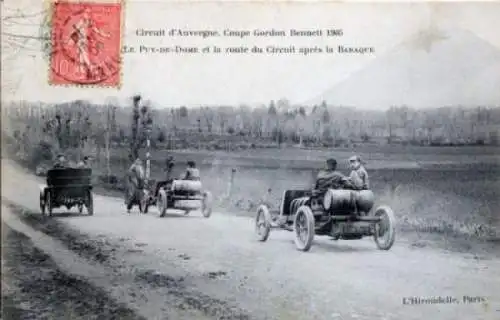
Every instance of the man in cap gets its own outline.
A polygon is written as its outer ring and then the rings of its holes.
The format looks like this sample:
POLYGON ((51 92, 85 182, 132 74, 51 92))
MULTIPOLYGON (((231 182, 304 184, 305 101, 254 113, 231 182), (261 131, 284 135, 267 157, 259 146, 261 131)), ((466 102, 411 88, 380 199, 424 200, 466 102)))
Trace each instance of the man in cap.
POLYGON ((365 190, 369 189, 369 179, 368 174, 363 165, 360 156, 353 156, 349 159, 349 163, 351 170, 350 174, 349 179, 354 188, 358 190, 365 190))
POLYGON ((89 161, 90 163, 90 158, 88 156, 84 156, 83 160, 78 163, 77 168, 91 168, 90 164, 89 161))
POLYGON ((53 168, 65 168, 67 165, 66 157, 63 154, 59 154, 57 157, 55 162, 53 168))
POLYGON ((337 166, 337 161, 332 158, 326 161, 326 169, 320 171, 317 176, 316 180, 315 189, 322 191, 325 191, 330 188, 335 189, 339 189, 344 188, 346 181, 349 179, 341 173, 336 170, 337 166))

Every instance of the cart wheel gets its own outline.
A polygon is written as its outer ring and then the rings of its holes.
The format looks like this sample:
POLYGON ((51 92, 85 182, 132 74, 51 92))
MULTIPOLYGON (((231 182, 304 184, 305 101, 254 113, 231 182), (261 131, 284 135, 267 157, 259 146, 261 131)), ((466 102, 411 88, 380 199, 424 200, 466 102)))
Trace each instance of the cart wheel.
POLYGON ((271 228, 271 216, 268 207, 265 205, 260 205, 257 210, 257 213, 255 223, 255 228, 257 235, 258 240, 262 242, 266 241, 268 238, 270 234, 271 228))
POLYGON ((129 213, 130 211, 131 210, 133 206, 131 202, 127 202, 126 205, 126 209, 129 213))
POLYGON ((209 218, 211 216, 212 210, 212 196, 210 192, 208 191, 206 191, 203 196, 203 198, 201 201, 201 211, 203 215, 205 218, 209 218))
POLYGON ((164 217, 166 213, 168 201, 167 195, 165 190, 163 188, 159 190, 157 203, 158 209, 160 213, 160 217, 164 217))
POLYGON ((91 216, 94 214, 93 201, 93 195, 91 191, 88 191, 87 201, 86 205, 87 213, 90 217, 91 216))
POLYGON ((295 241, 296 246, 298 250, 303 251, 308 251, 312 245, 315 233, 315 221, 314 216, 310 208, 306 206, 300 206, 295 215, 294 221, 295 241))
POLYGON ((375 210, 374 216, 381 217, 381 221, 376 223, 375 226, 374 240, 379 250, 389 250, 395 242, 395 217, 392 209, 387 206, 381 206, 375 210))
POLYGON ((39 205, 40 203, 40 208, 42 216, 45 216, 46 211, 46 207, 45 202, 46 204, 45 197, 45 193, 42 189, 40 192, 40 200, 39 205))
POLYGON ((45 211, 49 214, 47 215, 52 216, 53 208, 51 196, 51 192, 49 190, 46 194, 45 201, 45 211))

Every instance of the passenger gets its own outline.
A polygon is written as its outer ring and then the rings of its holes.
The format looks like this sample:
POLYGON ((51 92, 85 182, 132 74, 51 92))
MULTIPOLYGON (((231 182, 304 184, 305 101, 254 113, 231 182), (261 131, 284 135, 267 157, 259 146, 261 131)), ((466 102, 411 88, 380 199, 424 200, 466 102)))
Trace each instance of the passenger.
POLYGON ((90 164, 90 160, 88 156, 84 156, 83 160, 78 163, 77 168, 91 168, 90 164))
POLYGON ((358 190, 365 190, 369 189, 369 179, 368 174, 364 167, 363 168, 362 162, 359 156, 354 156, 349 158, 349 162, 351 170, 352 170, 350 174, 349 179, 354 188, 358 190))
POLYGON ((59 154, 54 164, 53 168, 63 168, 67 167, 67 163, 66 158, 63 154, 59 154))
POLYGON ((346 176, 336 170, 337 165, 337 161, 334 159, 328 159, 326 162, 326 169, 320 171, 317 176, 316 180, 315 189, 322 191, 325 191, 330 188, 335 189, 340 189, 345 187, 345 184, 348 179, 346 176))
POLYGON ((188 166, 185 174, 183 178, 183 180, 194 180, 199 181, 200 179, 200 173, 198 169, 197 167, 196 169, 196 163, 193 161, 188 161, 187 164, 188 166))

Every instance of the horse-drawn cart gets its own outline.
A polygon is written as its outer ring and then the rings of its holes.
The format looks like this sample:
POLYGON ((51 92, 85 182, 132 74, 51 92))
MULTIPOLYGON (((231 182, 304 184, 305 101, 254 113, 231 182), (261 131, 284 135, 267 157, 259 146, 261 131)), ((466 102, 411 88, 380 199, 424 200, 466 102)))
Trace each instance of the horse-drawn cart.
POLYGON ((43 215, 47 214, 52 217, 53 210, 64 206, 69 210, 76 205, 80 213, 84 212, 82 207, 86 207, 88 215, 93 215, 94 211, 93 206, 93 199, 91 179, 91 169, 87 168, 57 168, 48 171, 46 181, 48 183, 40 188, 40 208, 43 215))
POLYGON ((314 190, 286 190, 281 201, 280 209, 272 212, 267 205, 259 206, 255 222, 256 232, 260 241, 267 241, 271 229, 276 228, 284 229, 295 233, 295 243, 298 250, 309 251, 315 235, 328 235, 334 240, 356 240, 368 236, 373 236, 377 247, 382 250, 390 250, 395 240, 395 218, 391 209, 385 205, 372 210, 375 198, 371 190, 363 190, 359 191, 342 189, 329 189, 325 192, 314 190))

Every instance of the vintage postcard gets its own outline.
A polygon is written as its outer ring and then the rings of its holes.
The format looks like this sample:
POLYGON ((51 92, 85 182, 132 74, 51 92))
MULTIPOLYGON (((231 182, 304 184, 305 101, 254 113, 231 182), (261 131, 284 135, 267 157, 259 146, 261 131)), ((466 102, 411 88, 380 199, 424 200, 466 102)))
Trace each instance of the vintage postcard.
POLYGON ((2 319, 232 319, 341 320, 500 319, 500 6, 500 2, 345 2, 323 1, 6 0, 1 2, 2 256, 2 319))

